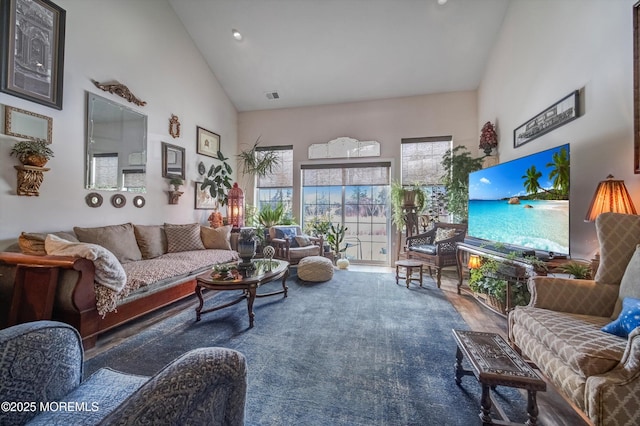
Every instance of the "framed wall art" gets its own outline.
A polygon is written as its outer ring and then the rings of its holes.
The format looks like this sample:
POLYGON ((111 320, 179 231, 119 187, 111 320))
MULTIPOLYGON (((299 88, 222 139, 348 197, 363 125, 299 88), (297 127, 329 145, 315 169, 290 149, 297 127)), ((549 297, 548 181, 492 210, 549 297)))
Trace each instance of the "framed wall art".
POLYGON ((62 110, 64 61, 65 27, 66 11, 48 0, 0 0, 0 17, 2 24, 2 52, 0 60, 0 91, 34 102, 57 109, 62 110))
POLYGON ((514 130, 514 149, 561 126, 579 117, 579 91, 576 90, 555 103, 543 111, 514 130))
POLYGON ((203 182, 195 182, 195 209, 213 209, 217 206, 216 199, 210 195, 209 188, 207 188, 204 190, 201 189, 203 182))
POLYGON ((217 153, 220 149, 220 136, 217 134, 203 128, 197 126, 197 154, 205 155, 211 157, 217 158, 217 153))

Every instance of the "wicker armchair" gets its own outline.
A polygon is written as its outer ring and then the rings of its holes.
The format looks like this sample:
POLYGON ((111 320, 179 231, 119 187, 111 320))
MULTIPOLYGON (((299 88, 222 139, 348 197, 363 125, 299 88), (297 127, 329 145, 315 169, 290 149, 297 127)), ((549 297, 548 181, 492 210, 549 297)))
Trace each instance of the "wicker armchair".
POLYGON ((275 253, 274 257, 280 259, 285 260, 292 265, 297 265, 302 258, 309 256, 322 256, 324 243, 322 237, 305 236, 299 226, 293 225, 289 226, 281 225, 277 225, 269 228, 270 243, 275 249, 275 253), (309 239, 308 245, 300 246, 295 237, 304 237, 309 239))
POLYGON ((427 232, 407 238, 405 250, 407 258, 421 261, 424 265, 428 267, 430 276, 432 276, 432 267, 436 269, 436 275, 437 287, 440 288, 441 284, 441 268, 449 266, 454 266, 458 267, 456 256, 456 243, 464 241, 466 233, 467 226, 463 224, 456 224, 439 222, 434 224, 434 227, 427 232))

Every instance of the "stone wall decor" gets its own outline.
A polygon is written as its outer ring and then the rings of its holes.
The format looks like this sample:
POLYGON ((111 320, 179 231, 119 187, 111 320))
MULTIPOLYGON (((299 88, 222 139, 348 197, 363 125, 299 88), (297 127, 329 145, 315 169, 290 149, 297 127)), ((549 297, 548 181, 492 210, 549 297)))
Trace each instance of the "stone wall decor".
POLYGON ((85 200, 86 202, 89 207, 96 208, 101 206, 103 202, 103 198, 99 193, 93 192, 86 195, 85 200))
POLYGON ((133 198, 133 205, 138 208, 143 208, 146 202, 145 198, 142 196, 138 195, 133 198))
POLYGON ((120 82, 108 83, 100 83, 94 80, 91 80, 95 86, 104 91, 120 96, 128 101, 140 106, 144 106, 147 102, 141 100, 134 95, 127 86, 119 83, 120 82))
POLYGON ((114 194, 111 198, 111 203, 114 207, 119 208, 123 207, 126 203, 126 199, 124 195, 120 194, 114 194))

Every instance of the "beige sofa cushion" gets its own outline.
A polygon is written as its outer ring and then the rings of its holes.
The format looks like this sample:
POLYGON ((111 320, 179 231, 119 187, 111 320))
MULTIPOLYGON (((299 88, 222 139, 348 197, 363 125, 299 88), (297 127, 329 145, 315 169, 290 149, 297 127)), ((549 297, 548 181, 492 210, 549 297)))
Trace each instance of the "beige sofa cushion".
POLYGON ((165 223, 164 227, 167 239, 167 253, 171 253, 195 250, 205 250, 200 233, 200 225, 196 223, 190 224, 180 224, 178 225, 165 223))
POLYGON ((610 321, 610 317, 599 317, 566 313, 525 306, 519 306, 510 313, 510 324, 517 323, 519 327, 524 328, 531 338, 539 342, 577 374, 584 378, 599 374, 606 373, 618 365, 626 347, 627 340, 599 330, 610 321))
POLYGON ((640 244, 640 215, 628 215, 617 213, 602 213, 596 220, 596 228, 600 249, 600 255, 601 259, 598 270, 595 277, 595 281, 602 284, 619 284, 625 272, 627 266, 636 249, 636 245, 640 244))
POLYGON ((231 224, 226 226, 218 227, 219 228, 201 227, 200 229, 201 237, 203 244, 206 249, 216 249, 231 250, 230 237, 232 228, 231 224))
POLYGON ((160 225, 134 225, 134 231, 138 246, 142 254, 142 259, 150 259, 155 258, 164 254, 167 252, 167 238, 164 230, 164 226, 160 225))
POLYGON ((134 226, 130 223, 124 224, 90 228, 73 227, 80 242, 91 243, 100 245, 112 252, 121 263, 142 260, 142 255, 137 243, 134 232, 134 226))

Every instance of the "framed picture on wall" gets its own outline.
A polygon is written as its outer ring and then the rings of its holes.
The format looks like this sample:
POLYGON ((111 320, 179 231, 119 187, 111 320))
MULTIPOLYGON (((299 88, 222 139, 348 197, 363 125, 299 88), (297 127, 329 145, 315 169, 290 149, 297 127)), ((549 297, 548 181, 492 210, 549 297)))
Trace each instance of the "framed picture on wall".
POLYGON ((211 157, 217 158, 217 153, 220 149, 220 136, 217 134, 198 126, 197 127, 197 154, 205 155, 211 157))
POLYGON ((1 73, 0 91, 37 103, 61 110, 63 95, 64 53, 66 11, 48 0, 2 0, 0 14, 3 29, 2 34, 2 54, 0 60, 1 73))
POLYGON ((216 206, 216 199, 210 195, 209 188, 207 188, 204 190, 201 189, 203 182, 195 182, 195 209, 214 209, 216 206))
POLYGON ((580 113, 579 108, 579 91, 575 90, 514 130, 514 148, 518 148, 524 144, 529 142, 579 117, 580 113))

